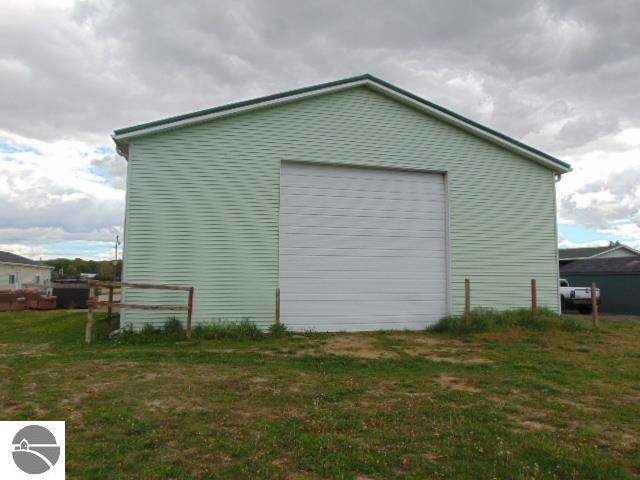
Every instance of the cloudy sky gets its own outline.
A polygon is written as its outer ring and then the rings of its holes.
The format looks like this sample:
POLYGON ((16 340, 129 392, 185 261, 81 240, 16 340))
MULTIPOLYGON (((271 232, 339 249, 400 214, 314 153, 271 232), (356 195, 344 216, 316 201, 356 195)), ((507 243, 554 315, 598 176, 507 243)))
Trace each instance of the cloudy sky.
POLYGON ((35 257, 112 258, 114 237, 122 232, 126 162, 115 153, 109 134, 115 129, 167 116, 369 72, 421 96, 506 133, 572 164, 574 170, 558 184, 560 243, 564 246, 592 245, 614 240, 640 247, 640 1, 618 1, 394 1, 260 1, 87 0, 1 0, 0 35, 0 249, 35 257))

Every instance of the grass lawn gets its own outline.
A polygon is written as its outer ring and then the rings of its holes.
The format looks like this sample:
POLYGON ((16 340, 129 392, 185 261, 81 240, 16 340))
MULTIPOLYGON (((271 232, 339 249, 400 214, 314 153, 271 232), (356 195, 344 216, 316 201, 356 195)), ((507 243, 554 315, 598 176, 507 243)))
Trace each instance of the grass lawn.
POLYGON ((458 337, 427 333, 313 334, 249 341, 211 340, 132 345, 97 343, 87 348, 83 343, 84 312, 52 312, 0 313, 0 414, 3 420, 66 420, 68 479, 325 478, 444 478, 499 479, 577 478, 622 479, 640 477, 640 323, 604 321, 600 330, 538 332, 513 328, 458 337))

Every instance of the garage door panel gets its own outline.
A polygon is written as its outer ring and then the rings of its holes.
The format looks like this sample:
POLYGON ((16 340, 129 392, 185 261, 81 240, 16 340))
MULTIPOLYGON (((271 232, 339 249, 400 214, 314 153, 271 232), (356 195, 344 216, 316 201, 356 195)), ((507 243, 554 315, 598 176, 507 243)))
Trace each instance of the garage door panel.
POLYGON ((417 274, 427 277, 444 273, 444 265, 433 265, 428 258, 416 258, 410 255, 403 257, 376 257, 374 262, 371 257, 360 257, 345 256, 342 262, 327 262, 323 256, 301 256, 289 259, 287 271, 282 273, 282 278, 293 277, 308 274, 318 275, 333 272, 337 275, 344 276, 351 272, 369 274, 378 272, 382 275, 396 275, 409 274, 413 278, 417 274))
MULTIPOLYGON (((321 235, 364 236, 379 235, 395 237, 396 236, 405 236, 408 225, 398 225, 391 229, 386 223, 383 225, 374 225, 370 224, 366 226, 329 226, 315 225, 293 226, 282 225, 280 231, 285 235, 293 234, 302 235, 306 234, 321 235)), ((421 228, 417 225, 410 225, 414 234, 420 236, 442 238, 442 222, 434 222, 431 228, 421 228)))
POLYGON ((280 242, 282 248, 296 247, 302 244, 307 247, 320 248, 350 248, 369 249, 392 248, 400 250, 409 250, 414 251, 420 248, 429 248, 436 250, 438 246, 440 251, 445 251, 442 246, 443 241, 443 237, 431 238, 425 236, 421 237, 408 237, 385 235, 387 236, 357 236, 301 235, 294 238, 287 236, 281 237, 280 242))
POLYGON ((328 185, 353 184, 360 184, 370 190, 375 190, 381 182, 385 184, 396 184, 398 189, 410 188, 414 183, 421 188, 428 184, 439 185, 441 175, 431 175, 421 178, 416 176, 416 172, 394 169, 347 167, 315 164, 317 165, 287 162, 286 169, 286 176, 281 179, 282 185, 318 185, 324 187, 328 185))
MULTIPOLYGON (((312 271, 307 279, 293 278, 283 278, 280 287, 282 291, 302 293, 313 291, 320 291, 327 294, 347 292, 356 294, 363 293, 422 293, 430 290, 442 292, 441 283, 440 279, 428 278, 416 280, 403 278, 390 281, 384 278, 377 279, 367 278, 345 278, 329 279, 315 278, 312 271)), ((285 293, 283 293, 281 298, 285 298, 285 293)))
MULTIPOLYGON (((342 257, 365 258, 375 261, 375 259, 381 257, 386 258, 390 257, 399 258, 408 257, 415 258, 417 251, 408 249, 406 250, 396 250, 393 243, 388 243, 379 247, 365 250, 355 247, 339 247, 321 248, 305 246, 289 247, 280 246, 280 257, 294 257, 299 255, 313 257, 342 257)), ((440 253, 444 255, 445 251, 443 249, 440 253)))
POLYGON ((388 211, 376 211, 371 209, 337 208, 319 207, 312 204, 308 204, 303 206, 297 205, 295 207, 285 204, 280 207, 280 215, 286 219, 287 215, 322 215, 352 218, 389 218, 407 220, 435 219, 444 220, 444 212, 440 211, 423 210, 413 211, 400 211, 396 210, 388 211))
POLYGON ((326 332, 392 330, 414 330, 418 328, 423 328, 438 321, 441 316, 425 314, 421 315, 404 315, 392 316, 388 315, 380 316, 337 316, 333 317, 312 315, 305 317, 305 321, 296 323, 293 321, 287 324, 289 328, 295 331, 322 331, 326 332))
POLYGON ((347 196, 354 199, 362 198, 367 199, 380 199, 414 201, 424 202, 425 200, 436 202, 441 201, 444 193, 440 191, 433 192, 415 191, 408 192, 400 191, 373 190, 359 189, 351 185, 346 185, 342 188, 337 188, 335 185, 330 188, 321 188, 293 186, 281 186, 281 193, 294 198, 298 196, 311 199, 331 197, 334 198, 343 198, 347 196))
POLYGON ((295 330, 372 330, 390 328, 423 328, 446 314, 446 288, 445 189, 442 175, 388 170, 283 163, 282 171, 279 248, 280 258, 281 317, 284 323, 295 330))
MULTIPOLYGON (((318 308, 313 311, 314 315, 321 316, 325 315, 329 316, 352 315, 377 316, 392 315, 396 314, 401 315, 420 315, 425 311, 433 308, 432 302, 424 300, 418 300, 402 302, 392 302, 383 300, 379 301, 359 301, 328 301, 318 302, 318 308)), ((309 313, 308 308, 308 301, 294 301, 287 298, 288 314, 292 316, 303 316, 309 313)))
POLYGON ((444 265, 435 265, 427 259, 416 258, 411 256, 401 257, 377 257, 373 262, 370 257, 361 257, 345 256, 341 262, 328 262, 323 256, 309 256, 299 255, 287 260, 288 264, 287 271, 282 273, 281 278, 298 277, 313 270, 314 274, 326 272, 343 276, 351 272, 369 274, 378 272, 382 275, 395 275, 410 274, 412 278, 416 272, 426 276, 433 277, 433 272, 444 273, 444 265))
POLYGON ((291 232, 287 229, 311 227, 314 228, 320 227, 327 228, 329 224, 333 228, 338 228, 377 229, 379 224, 384 224, 387 229, 406 229, 409 224, 417 230, 438 230, 442 231, 444 224, 444 218, 431 218, 427 219, 413 218, 399 218, 395 216, 389 217, 365 216, 343 215, 318 215, 284 214, 281 211, 280 224, 280 228, 285 234, 291 232))
MULTIPOLYGON (((310 276, 313 276, 313 283, 309 279, 309 284, 320 284, 324 288, 329 288, 324 285, 325 282, 336 282, 344 288, 348 288, 348 283, 362 283, 373 282, 380 281, 382 285, 404 281, 420 284, 421 288, 426 288, 432 286, 440 286, 439 282, 433 281, 433 277, 437 275, 441 276, 444 272, 433 269, 426 273, 420 272, 392 272, 388 274, 381 272, 371 271, 349 272, 314 270, 291 272, 281 277, 282 281, 281 287, 286 286, 293 291, 299 291, 295 283, 306 283, 310 276)), ((385 293, 382 290, 374 293, 385 293)))
MULTIPOLYGON (((366 293, 360 293, 357 298, 361 301, 378 301, 397 300, 405 302, 420 301, 437 301, 441 295, 441 292, 423 293, 424 292, 414 293, 399 293, 395 292, 373 293, 368 292, 366 293)), ((311 301, 328 300, 334 302, 344 302, 353 301, 353 294, 350 292, 339 292, 331 294, 325 293, 313 293, 305 292, 301 293, 291 292, 287 292, 286 297, 287 302, 292 301, 311 301)))
POLYGON ((371 212, 401 212, 411 213, 415 212, 423 206, 423 202, 398 199, 374 198, 351 197, 329 196, 311 196, 306 198, 300 195, 295 195, 288 199, 288 207, 304 207, 311 205, 317 208, 323 208, 335 210, 338 213, 343 210, 360 210, 368 215, 372 214, 371 212))

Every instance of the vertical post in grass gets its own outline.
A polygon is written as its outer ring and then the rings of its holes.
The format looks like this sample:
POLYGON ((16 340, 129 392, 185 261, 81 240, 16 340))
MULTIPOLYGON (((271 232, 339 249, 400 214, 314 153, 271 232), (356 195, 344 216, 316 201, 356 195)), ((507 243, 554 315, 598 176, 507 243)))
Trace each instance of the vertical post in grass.
POLYGON ((597 300, 597 286, 594 281, 591 285, 591 297, 592 307, 593 323, 594 327, 599 328, 599 314, 597 300))
POLYGON ((537 319, 537 284, 536 279, 531 279, 531 315, 532 321, 536 321, 537 319))
POLYGON ((280 300, 281 294, 279 286, 277 289, 276 287, 276 293, 275 314, 275 321, 276 325, 280 325, 281 321, 280 316, 280 300))
POLYGON ((189 292, 188 301, 187 324, 187 330, 186 335, 188 339, 191 339, 192 333, 192 323, 193 303, 194 291, 194 287, 190 287, 189 292))
POLYGON ((108 287, 108 298, 107 315, 107 319, 109 326, 110 330, 112 327, 112 305, 114 294, 113 290, 114 286, 110 285, 108 287))
POLYGON ((470 280, 469 278, 465 278, 465 324, 468 325, 470 324, 471 313, 470 298, 470 280))
POLYGON ((87 304, 88 309, 87 312, 87 319, 85 335, 85 340, 86 344, 90 344, 92 340, 92 331, 94 320, 93 312, 94 308, 95 294, 95 287, 90 282, 89 287, 89 294, 87 304))

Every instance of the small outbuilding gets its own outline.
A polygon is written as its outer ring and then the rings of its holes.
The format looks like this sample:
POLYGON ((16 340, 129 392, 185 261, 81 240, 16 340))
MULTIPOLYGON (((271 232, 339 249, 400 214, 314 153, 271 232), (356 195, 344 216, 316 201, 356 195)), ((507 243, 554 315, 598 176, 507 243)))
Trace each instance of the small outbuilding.
POLYGON ((40 261, 37 261, 9 252, 0 251, 0 290, 7 290, 11 291, 26 288, 36 288, 44 293, 51 293, 51 274, 53 267, 47 265, 40 261))
MULTIPOLYGON (((422 329, 448 314, 464 311, 465 278, 470 278, 472 306, 503 309, 530 305, 530 279, 537 279, 539 304, 559 312, 555 183, 571 167, 552 156, 372 76, 364 75, 115 130, 113 136, 119 152, 128 159, 125 247, 123 281, 130 282, 195 286, 194 322, 248 319, 263 327, 275 322, 276 287, 281 289, 281 321, 292 330, 339 331, 343 330, 422 329)), ((127 290, 126 303, 177 302, 170 294, 127 290)), ((179 315, 125 310, 124 322, 139 326, 179 315)))
POLYGON ((602 258, 635 257, 640 257, 640 251, 618 242, 611 242, 608 246, 587 247, 575 248, 563 248, 559 249, 559 257, 560 267, 567 265, 572 262, 579 260, 602 258))
POLYGON ((567 279, 572 286, 590 286, 594 281, 601 292, 601 312, 619 314, 640 315, 640 256, 593 258, 582 260, 578 260, 562 267, 560 271, 561 277, 567 279))

